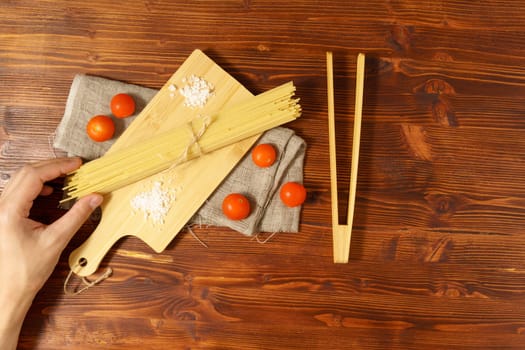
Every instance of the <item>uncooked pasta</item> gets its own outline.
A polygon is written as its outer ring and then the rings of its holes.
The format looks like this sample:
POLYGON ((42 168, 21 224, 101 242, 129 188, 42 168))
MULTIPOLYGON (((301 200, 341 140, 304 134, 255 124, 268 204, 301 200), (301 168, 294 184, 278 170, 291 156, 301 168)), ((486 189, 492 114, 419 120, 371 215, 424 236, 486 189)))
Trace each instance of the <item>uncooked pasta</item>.
POLYGON ((226 108, 211 116, 199 116, 184 125, 155 136, 148 140, 140 142, 127 148, 111 152, 95 160, 88 162, 72 173, 68 175, 64 188, 65 196, 62 202, 71 200, 93 193, 107 194, 122 187, 143 179, 189 160, 261 133, 270 129, 294 120, 301 115, 301 108, 299 104, 299 99, 294 98, 295 87, 291 81, 275 88, 251 98, 244 102, 229 108, 226 108))

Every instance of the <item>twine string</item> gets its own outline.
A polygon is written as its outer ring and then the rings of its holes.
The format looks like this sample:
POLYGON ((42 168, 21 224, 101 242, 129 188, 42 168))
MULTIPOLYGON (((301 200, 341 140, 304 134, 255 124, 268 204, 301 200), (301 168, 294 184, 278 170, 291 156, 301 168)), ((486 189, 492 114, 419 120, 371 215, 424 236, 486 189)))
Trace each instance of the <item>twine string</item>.
POLYGON ((198 237, 196 233, 192 230, 191 225, 187 225, 186 228, 190 234, 191 234, 193 238, 199 242, 203 247, 208 248, 208 245, 198 237))
POLYGON ((187 160, 191 147, 196 146, 197 150, 197 157, 203 154, 202 150, 198 141, 202 136, 205 132, 213 120, 208 116, 201 116, 199 117, 202 121, 202 125, 196 133, 194 130, 193 125, 193 121, 189 121, 186 125, 190 133, 190 139, 187 146, 185 147, 183 151, 179 157, 170 168, 171 169, 179 165, 187 160))
POLYGON ((259 232, 254 237, 257 242, 261 244, 265 244, 271 240, 278 232, 274 232, 272 233, 267 237, 263 239, 262 239, 258 237, 263 235, 263 233, 259 232))
POLYGON ((64 282, 64 293, 67 295, 77 295, 98 284, 107 279, 112 275, 113 271, 109 266, 104 273, 93 281, 90 280, 86 277, 82 277, 81 280, 84 285, 83 287, 77 290, 74 289, 70 290, 68 289, 68 285, 73 274, 76 268, 81 266, 78 262, 69 272, 64 282))

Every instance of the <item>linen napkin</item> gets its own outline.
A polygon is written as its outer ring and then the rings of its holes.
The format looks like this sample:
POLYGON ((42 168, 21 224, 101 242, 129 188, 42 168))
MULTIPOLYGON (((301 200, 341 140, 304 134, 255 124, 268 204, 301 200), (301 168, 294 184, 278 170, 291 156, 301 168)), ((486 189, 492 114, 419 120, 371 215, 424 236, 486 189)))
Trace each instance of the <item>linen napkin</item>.
POLYGON ((257 144, 268 143, 275 147, 279 158, 270 168, 260 168, 253 163, 250 152, 245 155, 224 181, 209 198, 199 210, 191 222, 229 227, 246 235, 252 235, 262 232, 297 232, 300 216, 300 207, 289 208, 282 204, 279 194, 279 190, 282 184, 291 181, 302 183, 303 179, 303 164, 306 146, 305 142, 290 129, 279 127, 266 131, 259 139, 257 144), (233 192, 242 193, 249 199, 252 209, 250 216, 243 220, 235 221, 227 219, 222 213, 221 208, 223 198, 233 192))
POLYGON ((95 76, 77 74, 74 78, 70 89, 63 117, 55 133, 54 147, 67 152, 69 156, 78 156, 86 160, 93 160, 103 155, 112 145, 118 137, 132 122, 138 114, 157 92, 157 90, 95 76), (113 118, 115 125, 115 134, 112 139, 104 142, 94 142, 87 136, 86 127, 89 120, 96 115, 111 115, 110 102, 112 97, 118 93, 127 93, 134 98, 136 105, 136 111, 134 115, 124 119, 113 118))

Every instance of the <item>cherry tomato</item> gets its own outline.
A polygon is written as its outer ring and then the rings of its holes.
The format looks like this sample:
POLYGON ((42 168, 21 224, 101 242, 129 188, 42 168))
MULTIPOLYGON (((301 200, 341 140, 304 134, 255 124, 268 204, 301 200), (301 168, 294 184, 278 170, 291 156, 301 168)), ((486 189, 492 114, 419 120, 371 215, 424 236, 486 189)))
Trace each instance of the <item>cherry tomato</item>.
POLYGON ((251 153, 252 159, 255 164, 260 167, 269 167, 275 162, 276 158, 276 151, 274 147, 270 144, 259 144, 253 148, 251 153))
POLYGON ((222 205, 222 210, 224 215, 228 218, 232 220, 241 220, 249 216, 251 209, 249 200, 243 195, 238 193, 231 193, 224 198, 222 205))
POLYGON ((119 93, 114 96, 111 100, 110 105, 112 113, 115 117, 120 118, 125 118, 131 116, 135 111, 135 102, 133 98, 129 95, 124 93, 119 93))
POLYGON ((295 207, 303 204, 306 198, 307 191, 303 185, 296 182, 286 182, 281 188, 280 193, 280 197, 282 201, 286 206, 291 207, 295 207))
POLYGON ((86 130, 89 137, 95 141, 100 142, 109 140, 113 137, 115 130, 115 126, 113 121, 110 117, 103 115, 97 115, 89 120, 86 130))

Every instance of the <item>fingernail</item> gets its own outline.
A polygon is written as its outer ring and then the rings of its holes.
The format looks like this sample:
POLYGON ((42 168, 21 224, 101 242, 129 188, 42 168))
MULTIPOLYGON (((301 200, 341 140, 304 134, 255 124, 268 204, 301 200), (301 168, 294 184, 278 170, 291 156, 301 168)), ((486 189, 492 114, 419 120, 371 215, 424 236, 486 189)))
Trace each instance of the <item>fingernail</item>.
POLYGON ((98 207, 102 203, 103 199, 104 198, 100 195, 97 195, 92 197, 89 203, 92 208, 94 209, 98 207))

